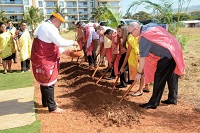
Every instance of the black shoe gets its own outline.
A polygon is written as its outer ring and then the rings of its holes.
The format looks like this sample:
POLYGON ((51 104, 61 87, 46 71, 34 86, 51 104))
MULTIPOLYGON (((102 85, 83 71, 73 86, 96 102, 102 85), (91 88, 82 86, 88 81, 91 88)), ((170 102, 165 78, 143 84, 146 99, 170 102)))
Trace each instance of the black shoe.
POLYGON ((143 92, 149 93, 151 91, 148 89, 144 89, 143 92))
POLYGON ((126 83, 129 84, 133 84, 134 80, 130 80, 126 83))
POLYGON ((156 109, 157 107, 157 106, 149 104, 150 103, 145 103, 147 104, 140 104, 139 106, 146 109, 156 109))
POLYGON ((120 84, 115 87, 117 88, 123 88, 128 87, 120 84))
POLYGON ((116 77, 112 76, 111 76, 104 79, 109 80, 116 79, 116 77))
POLYGON ((165 100, 161 101, 161 103, 167 104, 171 104, 178 105, 176 104, 178 103, 174 102, 168 100, 165 100))

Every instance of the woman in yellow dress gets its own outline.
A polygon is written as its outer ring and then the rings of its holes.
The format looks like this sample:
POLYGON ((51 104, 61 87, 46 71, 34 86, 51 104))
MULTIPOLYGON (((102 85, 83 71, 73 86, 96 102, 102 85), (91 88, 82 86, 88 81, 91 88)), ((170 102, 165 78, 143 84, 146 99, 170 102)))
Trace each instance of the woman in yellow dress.
POLYGON ((4 70, 3 74, 7 74, 5 73, 9 72, 12 73, 11 66, 12 66, 12 62, 11 59, 12 59, 14 55, 12 54, 15 52, 14 41, 13 37, 11 33, 12 32, 7 32, 6 29, 6 25, 2 23, 0 23, 1 34, 0 35, 0 58, 2 58, 2 62, 4 70), (7 70, 7 65, 8 67, 8 72, 7 70))
MULTIPOLYGON (((139 56, 139 49, 138 38, 136 38, 129 34, 128 39, 127 37, 126 48, 127 46, 126 56, 123 63, 122 68, 121 66, 120 72, 123 72, 124 70, 124 68, 128 60, 129 76, 129 81, 127 81, 131 84, 132 84, 137 73, 138 68, 139 56)), ((135 96, 140 96, 143 94, 143 90, 145 92, 149 91, 148 88, 148 84, 144 86, 146 87, 144 88, 143 89, 144 83, 144 75, 142 75, 142 77, 140 81, 140 85, 138 90, 132 94, 130 95, 135 96)))

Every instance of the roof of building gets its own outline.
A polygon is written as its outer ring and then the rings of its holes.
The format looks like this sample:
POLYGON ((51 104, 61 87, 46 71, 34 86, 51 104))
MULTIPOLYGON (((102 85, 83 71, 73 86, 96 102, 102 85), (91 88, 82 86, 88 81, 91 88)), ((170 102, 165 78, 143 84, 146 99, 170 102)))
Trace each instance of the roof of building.
POLYGON ((200 23, 200 20, 190 20, 186 21, 182 21, 180 22, 187 23, 200 23))

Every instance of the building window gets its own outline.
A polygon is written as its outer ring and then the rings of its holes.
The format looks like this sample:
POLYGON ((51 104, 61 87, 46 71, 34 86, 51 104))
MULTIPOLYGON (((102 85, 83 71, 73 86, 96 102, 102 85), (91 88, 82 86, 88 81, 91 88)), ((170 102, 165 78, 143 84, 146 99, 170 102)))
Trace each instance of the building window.
POLYGON ((38 3, 39 7, 43 7, 43 2, 42 1, 38 1, 38 3))
POLYGON ((24 0, 24 4, 27 5, 29 5, 29 0, 24 0))
POLYGON ((8 13, 23 13, 23 11, 22 7, 16 7, 12 6, 8 6, 6 7, 5 8, 5 12, 8 13))
POLYGON ((62 1, 60 1, 60 7, 64 7, 64 2, 62 1))
POLYGON ((90 7, 94 7, 94 3, 92 2, 90 2, 90 7))
POLYGON ((49 7, 55 7, 57 5, 56 2, 46 2, 46 6, 49 7))

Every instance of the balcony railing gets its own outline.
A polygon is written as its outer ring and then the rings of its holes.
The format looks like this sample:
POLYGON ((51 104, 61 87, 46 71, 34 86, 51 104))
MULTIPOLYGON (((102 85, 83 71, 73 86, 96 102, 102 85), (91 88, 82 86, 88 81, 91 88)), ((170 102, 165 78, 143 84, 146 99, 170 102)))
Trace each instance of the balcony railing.
POLYGON ((67 14, 77 14, 77 12, 75 11, 67 11, 67 14))
POLYGON ((78 5, 72 4, 67 4, 67 7, 76 7, 78 5))
POLYGON ((56 7, 56 5, 46 5, 46 7, 56 7))
POLYGON ((22 10, 8 11, 6 10, 5 13, 24 13, 24 11, 22 10))
POLYGON ((0 1, 0 4, 23 4, 23 1, 12 1, 8 2, 4 1, 0 1))

